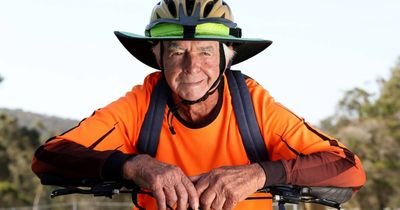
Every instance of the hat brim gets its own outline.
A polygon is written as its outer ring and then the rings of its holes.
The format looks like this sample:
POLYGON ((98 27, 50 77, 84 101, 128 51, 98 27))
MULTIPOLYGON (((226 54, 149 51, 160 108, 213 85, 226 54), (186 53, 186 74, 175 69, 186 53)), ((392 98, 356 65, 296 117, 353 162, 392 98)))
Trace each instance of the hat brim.
POLYGON ((232 43, 236 54, 232 61, 232 65, 234 65, 244 61, 256 55, 261 52, 273 43, 269 40, 258 39, 242 38, 238 38, 230 36, 229 37, 211 36, 205 35, 197 36, 193 38, 185 38, 181 36, 157 37, 147 37, 127 32, 115 31, 114 33, 120 41, 125 48, 135 57, 140 61, 145 64, 153 68, 160 70, 160 68, 152 51, 152 48, 155 42, 160 41, 187 40, 204 40, 226 42, 232 43))

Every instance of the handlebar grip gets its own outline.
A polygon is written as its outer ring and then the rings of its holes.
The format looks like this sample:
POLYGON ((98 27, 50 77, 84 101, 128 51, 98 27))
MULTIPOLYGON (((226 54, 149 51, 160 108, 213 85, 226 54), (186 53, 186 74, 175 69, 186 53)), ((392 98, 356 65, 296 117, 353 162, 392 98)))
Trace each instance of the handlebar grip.
POLYGON ((334 201, 340 204, 341 204, 349 200, 352 196, 352 188, 329 187, 328 187, 306 187, 308 188, 303 188, 302 196, 311 196, 316 198, 329 200, 334 201))

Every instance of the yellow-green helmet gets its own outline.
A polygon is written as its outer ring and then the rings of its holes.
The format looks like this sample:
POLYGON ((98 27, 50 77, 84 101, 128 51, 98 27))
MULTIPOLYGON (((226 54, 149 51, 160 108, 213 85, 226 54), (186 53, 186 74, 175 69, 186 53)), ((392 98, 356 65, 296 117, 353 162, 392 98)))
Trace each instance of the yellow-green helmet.
POLYGON ((233 21, 233 17, 229 7, 226 3, 221 0, 201 0, 203 1, 195 0, 163 0, 156 5, 153 9, 150 22, 153 22, 161 18, 164 19, 179 19, 182 15, 187 16, 195 16, 196 11, 198 11, 198 16, 200 19, 209 18, 220 18, 222 17, 228 20, 233 21))
POLYGON ((160 19, 178 19, 184 16, 196 16, 201 19, 212 18, 223 18, 233 22, 233 17, 231 11, 229 7, 226 3, 221 0, 174 0, 163 0, 156 5, 153 9, 150 22, 154 22, 160 19))
POLYGON ((143 63, 156 69, 160 69, 153 54, 151 49, 154 42, 166 40, 213 40, 232 43, 236 54, 232 61, 232 65, 239 63, 259 53, 269 46, 273 42, 268 40, 258 39, 241 38, 241 30, 235 22, 230 8, 227 3, 221 0, 162 0, 154 7, 151 15, 150 22, 146 27, 144 36, 126 32, 114 32, 118 38, 128 51, 143 63))

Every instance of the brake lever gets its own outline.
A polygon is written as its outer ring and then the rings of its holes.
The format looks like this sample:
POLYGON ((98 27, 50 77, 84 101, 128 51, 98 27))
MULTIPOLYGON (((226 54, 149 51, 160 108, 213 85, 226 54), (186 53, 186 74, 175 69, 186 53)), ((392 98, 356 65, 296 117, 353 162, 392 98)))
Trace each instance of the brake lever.
POLYGON ((59 196, 67 195, 72 194, 91 194, 92 192, 92 190, 90 189, 87 190, 76 187, 71 187, 73 188, 65 188, 53 190, 50 195, 51 199, 52 198, 59 196))
POLYGON ((330 207, 334 208, 338 210, 342 209, 341 208, 341 204, 334 201, 329 200, 325 199, 315 198, 308 199, 310 198, 305 198, 303 197, 301 202, 308 203, 312 203, 319 204, 330 207))
POLYGON ((84 189, 77 187, 72 187, 60 189, 53 190, 50 196, 53 198, 59 196, 71 194, 93 194, 93 196, 102 196, 110 198, 112 198, 112 196, 120 193, 120 189, 122 188, 122 184, 115 182, 104 182, 104 183, 96 185, 93 186, 88 189, 84 189))
POLYGON ((312 188, 308 187, 303 187, 288 185, 274 185, 276 186, 271 186, 264 189, 257 191, 262 192, 270 193, 275 196, 273 196, 273 200, 279 203, 279 209, 285 209, 284 206, 285 203, 299 204, 300 202, 309 203, 314 203, 323 205, 331 207, 340 210, 341 203, 334 200, 330 200, 325 198, 316 198, 312 193, 312 188))

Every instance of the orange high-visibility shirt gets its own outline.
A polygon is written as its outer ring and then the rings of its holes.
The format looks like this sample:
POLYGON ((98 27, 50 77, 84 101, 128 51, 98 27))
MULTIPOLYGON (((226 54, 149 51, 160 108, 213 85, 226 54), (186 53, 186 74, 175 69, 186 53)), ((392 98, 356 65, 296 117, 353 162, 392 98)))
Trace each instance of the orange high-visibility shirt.
MULTIPOLYGON (((312 127, 289 110, 275 101, 264 88, 252 79, 246 80, 252 98, 256 115, 271 161, 282 160, 286 171, 286 183, 311 183, 315 186, 330 185, 348 187, 356 187, 364 185, 365 179, 359 159, 347 149, 341 143, 312 127), (302 175, 303 179, 298 177, 304 172, 303 168, 312 168, 312 161, 307 163, 310 167, 293 162, 296 158, 319 152, 328 152, 351 163, 352 167, 344 171, 341 177, 330 177, 322 179, 309 180, 310 177, 319 175, 302 175), (355 172, 360 177, 356 179, 343 179, 343 177, 354 176, 355 172), (296 167, 303 169, 296 171, 296 167)), ((208 122, 201 126, 194 127, 176 118, 172 121, 176 134, 172 135, 168 126, 167 119, 168 105, 165 111, 156 158, 158 160, 170 164, 179 166, 187 176, 197 175, 222 166, 235 166, 249 164, 239 131, 229 92, 228 84, 225 77, 222 99, 219 112, 215 113, 208 122)), ((49 145, 60 140, 72 141, 99 151, 112 150, 119 150, 125 153, 138 153, 136 146, 141 127, 150 102, 150 97, 154 86, 162 74, 157 72, 146 77, 143 85, 137 85, 123 97, 103 108, 98 110, 90 117, 82 121, 78 126, 59 136, 53 141, 48 142, 49 145)), ((255 209, 272 209, 271 200, 253 200, 240 202, 234 210, 255 209)), ((153 197, 140 195, 139 204, 146 209, 156 209, 156 203, 153 197)))

